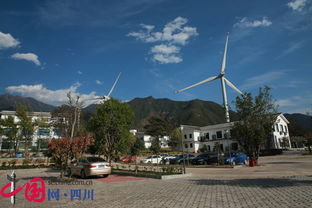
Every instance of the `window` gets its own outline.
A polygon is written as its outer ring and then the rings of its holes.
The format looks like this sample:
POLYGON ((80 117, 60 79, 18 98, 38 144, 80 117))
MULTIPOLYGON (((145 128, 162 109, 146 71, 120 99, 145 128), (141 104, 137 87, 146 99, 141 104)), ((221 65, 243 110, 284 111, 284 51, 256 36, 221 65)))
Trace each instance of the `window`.
POLYGON ((279 132, 278 124, 275 125, 276 129, 276 132, 279 132))
POLYGON ((284 132, 283 127, 283 125, 280 125, 280 131, 283 132, 284 132))
POLYGON ((206 133, 205 136, 206 139, 209 140, 209 133, 206 133))
POLYGON ((187 135, 185 133, 184 138, 187 139, 187 135))
POLYGON ((42 136, 49 136, 50 134, 50 130, 48 129, 38 129, 38 131, 37 135, 42 136))
POLYGON ((188 148, 188 144, 185 144, 185 148, 188 148))
POLYGON ((232 143, 231 145, 232 147, 230 148, 234 151, 237 151, 238 149, 238 143, 232 143))
POLYGON ((189 134, 189 138, 192 138, 192 134, 189 134))
POLYGON ((285 127, 285 132, 288 133, 287 126, 285 124, 284 129, 285 127))
POLYGON ((193 148, 193 144, 191 142, 190 144, 190 148, 193 148))
POLYGON ((218 131, 216 132, 217 136, 218 139, 222 138, 222 131, 218 131))

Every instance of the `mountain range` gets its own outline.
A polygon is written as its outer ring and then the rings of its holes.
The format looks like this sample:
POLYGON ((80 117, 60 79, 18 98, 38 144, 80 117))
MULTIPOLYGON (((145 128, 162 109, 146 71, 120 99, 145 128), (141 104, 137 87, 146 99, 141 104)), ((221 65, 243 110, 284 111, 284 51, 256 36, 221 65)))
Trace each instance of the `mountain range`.
MULTIPOLYGON (((225 123, 224 109, 221 105, 211 101, 205 101, 196 99, 189 101, 174 101, 166 98, 156 99, 152 97, 148 97, 144 98, 136 98, 128 102, 129 105, 132 109, 135 115, 135 121, 132 127, 143 131, 143 127, 147 122, 148 118, 152 116, 158 116, 162 117, 168 121, 174 126, 178 126, 182 124, 187 125, 203 126, 208 125, 221 123, 225 123)), ((16 103, 22 103, 31 107, 32 107, 33 111, 49 112, 53 111, 56 107, 38 101, 32 98, 27 98, 19 96, 14 96, 9 94, 0 95, 0 110, 15 110, 16 103)), ((311 116, 297 113, 292 114, 284 114, 286 118, 296 122, 301 128, 312 132, 312 121, 311 116)), ((88 120, 96 111, 96 105, 90 105, 83 109, 84 120, 88 120)), ((230 111, 230 117, 233 122, 238 119, 236 114, 234 111, 230 111)))

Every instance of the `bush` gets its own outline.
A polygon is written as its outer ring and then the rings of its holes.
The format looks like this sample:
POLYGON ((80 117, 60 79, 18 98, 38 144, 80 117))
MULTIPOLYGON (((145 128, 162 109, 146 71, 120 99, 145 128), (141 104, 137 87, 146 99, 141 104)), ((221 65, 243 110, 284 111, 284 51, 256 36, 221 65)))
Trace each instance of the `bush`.
POLYGON ((2 162, 2 167, 6 167, 7 162, 3 161, 5 162, 2 162))
POLYGON ((219 157, 218 164, 219 165, 224 165, 225 163, 224 157, 219 157))
POLYGON ((182 172, 182 170, 180 166, 179 167, 171 166, 164 166, 166 167, 162 167, 162 169, 163 173, 168 174, 181 174, 182 172))
POLYGON ((28 166, 32 161, 32 160, 28 158, 24 158, 26 159, 23 159, 22 164, 24 166, 28 166))
POLYGON ((16 159, 11 159, 13 160, 9 160, 8 162, 10 166, 15 167, 16 163, 17 165, 18 160, 16 159))
POLYGON ((35 164, 39 166, 45 163, 45 159, 38 158, 35 160, 35 164))

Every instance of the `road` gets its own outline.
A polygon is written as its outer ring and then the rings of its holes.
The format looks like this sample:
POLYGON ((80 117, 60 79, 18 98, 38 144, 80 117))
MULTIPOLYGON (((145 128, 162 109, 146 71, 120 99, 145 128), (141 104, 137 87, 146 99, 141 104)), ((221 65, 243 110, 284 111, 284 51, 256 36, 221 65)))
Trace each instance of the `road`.
MULTIPOLYGON (((17 194, 16 207, 73 207, 77 208, 84 207, 92 208, 99 207, 103 207, 107 208, 112 207, 146 207, 150 208, 155 207, 197 207, 226 208, 257 207, 266 208, 264 207, 299 208, 312 207, 312 157, 293 153, 290 153, 279 156, 264 157, 260 158, 260 166, 256 167, 244 167, 232 169, 228 168, 190 168, 186 171, 192 172, 193 176, 185 178, 166 180, 162 180, 111 175, 109 178, 94 178, 86 180, 76 179, 85 182, 91 181, 92 185, 88 184, 82 185, 49 185, 49 181, 60 173, 53 171, 44 169, 40 170, 17 170, 17 176, 19 180, 17 188, 34 177, 41 177, 45 182, 47 195, 43 203, 30 202, 25 199, 24 194, 24 190, 17 194), (59 191, 59 201, 57 198, 57 191, 59 191)), ((0 189, 7 183, 6 173, 10 171, 0 171, 0 189)), ((9 199, 0 196, 0 207, 10 207, 9 199)))

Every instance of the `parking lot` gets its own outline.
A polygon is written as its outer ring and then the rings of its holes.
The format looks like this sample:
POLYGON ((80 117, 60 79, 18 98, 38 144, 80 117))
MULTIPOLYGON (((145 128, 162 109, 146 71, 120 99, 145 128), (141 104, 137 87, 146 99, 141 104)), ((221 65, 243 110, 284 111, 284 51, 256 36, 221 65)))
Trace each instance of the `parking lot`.
MULTIPOLYGON (((112 175, 107 178, 93 178, 85 180, 77 179, 77 181, 81 181, 85 184, 48 184, 53 178, 58 176, 59 172, 46 169, 17 170, 17 188, 34 177, 40 177, 45 181, 46 189, 46 197, 43 203, 30 202, 25 199, 23 190, 17 194, 16 207, 90 207, 190 207, 282 207, 296 207, 300 208, 311 207, 312 203, 312 157, 293 153, 289 153, 281 156, 273 156, 260 158, 260 166, 250 168, 244 166, 237 168, 188 168, 187 171, 193 174, 191 177, 167 180, 162 180, 125 176, 112 175), (55 197, 58 190, 59 198, 55 197), (93 183, 84 183, 89 181, 93 183)), ((6 173, 12 171, 0 171, 0 189, 7 183, 6 173)), ((0 197, 0 207, 11 207, 10 202, 8 198, 0 197)))

